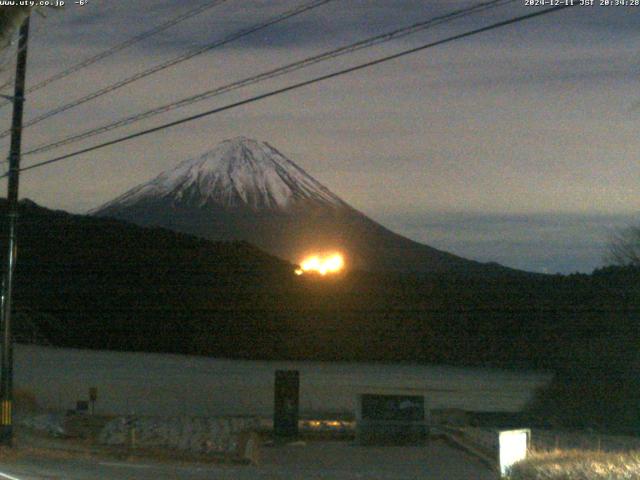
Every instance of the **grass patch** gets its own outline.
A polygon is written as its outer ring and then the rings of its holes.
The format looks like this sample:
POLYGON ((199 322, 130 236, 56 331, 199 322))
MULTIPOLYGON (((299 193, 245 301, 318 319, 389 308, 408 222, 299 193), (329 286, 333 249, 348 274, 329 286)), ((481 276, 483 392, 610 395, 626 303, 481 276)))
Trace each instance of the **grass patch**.
POLYGON ((526 460, 517 463, 511 468, 509 480, 619 480, 640 479, 640 451, 621 453, 614 453, 574 450, 558 450, 550 452, 531 453, 526 460))

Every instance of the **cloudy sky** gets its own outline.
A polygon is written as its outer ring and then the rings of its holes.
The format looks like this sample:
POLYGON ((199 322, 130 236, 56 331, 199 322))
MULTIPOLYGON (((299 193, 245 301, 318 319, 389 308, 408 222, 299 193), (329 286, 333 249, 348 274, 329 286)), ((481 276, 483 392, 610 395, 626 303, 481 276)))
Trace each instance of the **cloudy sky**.
MULTIPOLYGON (((93 208, 183 160, 200 154, 227 138, 242 135, 269 142, 354 207, 409 238, 471 258, 537 271, 556 272, 590 271, 602 264, 608 240, 614 230, 640 221, 640 104, 639 73, 640 7, 576 7, 437 47, 353 74, 299 90, 22 174, 21 194, 45 206, 79 213, 93 208)), ((465 0, 335 0, 315 10, 144 79, 25 130, 24 145, 26 149, 321 52, 476 3, 465 0)), ((300 4, 306 0, 228 0, 217 7, 30 95, 26 105, 26 120, 194 48, 215 41, 300 4)), ((206 2, 202 0, 90 0, 83 8, 69 1, 64 9, 33 18, 27 83, 33 84, 79 61, 206 2)), ((285 85, 535 10, 520 0, 510 4, 197 104, 67 147, 22 159, 25 165, 277 88, 285 85)), ((9 126, 10 108, 0 110, 2 127, 9 126)), ((11 58, 7 58, 0 84, 10 75, 11 58)))

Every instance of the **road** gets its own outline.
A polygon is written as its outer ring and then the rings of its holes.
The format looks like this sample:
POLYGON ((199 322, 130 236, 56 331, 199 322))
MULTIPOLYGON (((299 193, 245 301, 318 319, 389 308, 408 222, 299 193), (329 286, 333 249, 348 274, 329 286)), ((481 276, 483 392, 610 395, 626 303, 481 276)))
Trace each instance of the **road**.
POLYGON ((456 480, 496 480, 496 475, 476 459, 440 441, 435 441, 425 447, 363 447, 344 442, 315 442, 298 446, 264 447, 260 466, 220 465, 197 464, 189 465, 145 461, 129 462, 83 458, 55 459, 37 458, 24 455, 13 461, 0 463, 0 480, 159 480, 163 479, 206 480, 320 480, 399 480, 403 479, 456 480))

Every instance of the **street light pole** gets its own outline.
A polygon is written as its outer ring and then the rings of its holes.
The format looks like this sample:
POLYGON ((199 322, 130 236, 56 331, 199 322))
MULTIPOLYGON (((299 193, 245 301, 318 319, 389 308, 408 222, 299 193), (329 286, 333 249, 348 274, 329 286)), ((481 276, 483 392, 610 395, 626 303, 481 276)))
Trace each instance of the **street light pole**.
POLYGON ((2 339, 2 346, 0 372, 0 445, 11 446, 13 437, 12 405, 13 401, 13 349, 11 329, 11 317, 13 278, 16 263, 17 245, 17 238, 18 194, 21 148, 21 140, 27 57, 27 47, 29 28, 29 16, 20 28, 15 80, 15 87, 13 101, 13 110, 8 178, 7 209, 7 215, 9 227, 8 242, 8 249, 2 285, 2 293, 0 298, 2 339))

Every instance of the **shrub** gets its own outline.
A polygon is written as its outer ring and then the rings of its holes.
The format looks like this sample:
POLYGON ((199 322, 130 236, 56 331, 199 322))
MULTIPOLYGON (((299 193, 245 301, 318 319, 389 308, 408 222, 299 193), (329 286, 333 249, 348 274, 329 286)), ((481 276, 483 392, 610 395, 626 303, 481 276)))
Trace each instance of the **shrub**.
POLYGON ((511 467, 508 479, 513 480, 626 480, 640 478, 640 452, 618 453, 610 453, 589 451, 567 450, 559 450, 554 452, 534 453, 527 458, 511 467))

